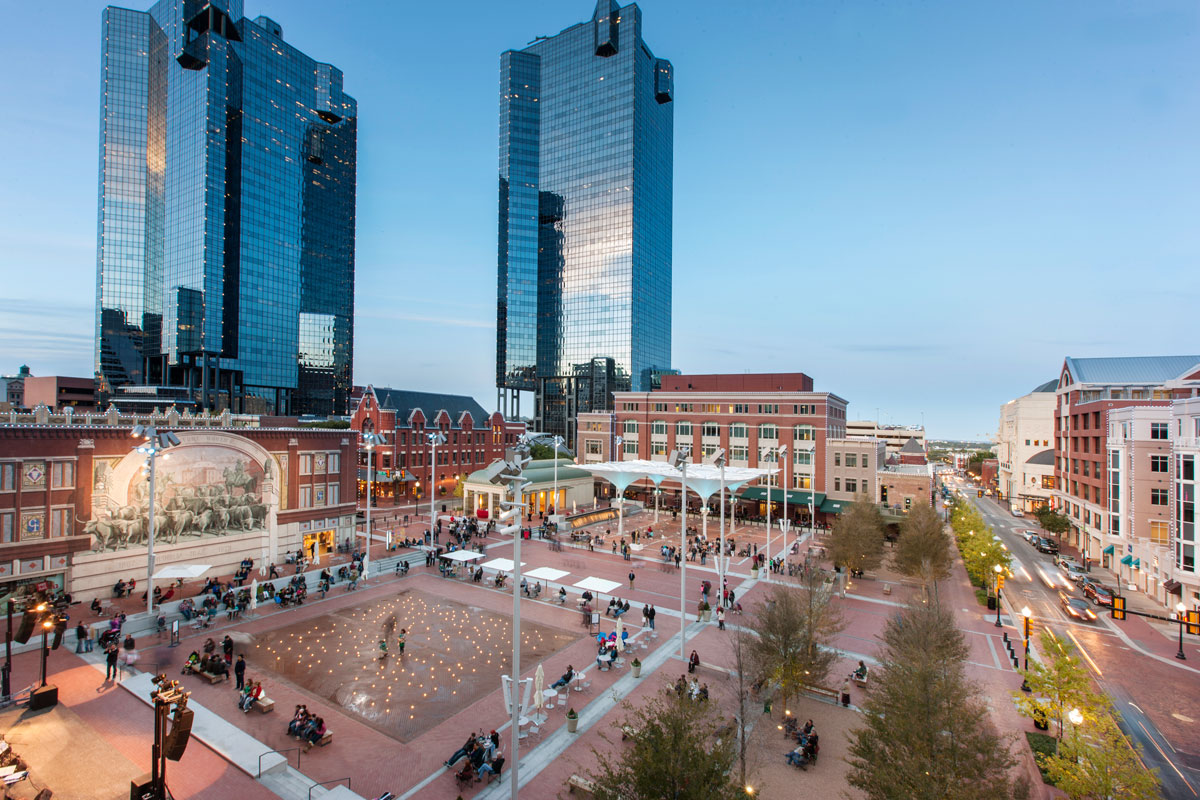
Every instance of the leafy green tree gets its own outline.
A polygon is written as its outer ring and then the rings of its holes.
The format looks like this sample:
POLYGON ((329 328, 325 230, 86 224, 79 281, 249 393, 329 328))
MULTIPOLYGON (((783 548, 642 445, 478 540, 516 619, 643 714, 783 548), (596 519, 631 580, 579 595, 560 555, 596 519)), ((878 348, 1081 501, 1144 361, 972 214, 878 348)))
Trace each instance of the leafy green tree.
POLYGON ((903 574, 910 576, 920 576, 928 574, 936 581, 949 576, 952 560, 949 538, 945 532, 944 524, 938 513, 928 506, 918 505, 910 511, 903 522, 894 557, 895 567, 903 574))
POLYGON ((1099 715, 1105 703, 1103 697, 1097 693, 1088 670, 1071 642, 1059 638, 1044 627, 1039 634, 1037 651, 1043 655, 1039 661, 1031 660, 1028 669, 1020 671, 1031 693, 1014 693, 1018 709, 1022 714, 1037 720, 1041 719, 1055 724, 1055 736, 1061 742, 1064 736, 1067 717, 1072 709, 1078 709, 1087 716, 1092 717, 1099 715))
POLYGON ((1037 513, 1037 518, 1041 526, 1047 531, 1054 534, 1059 535, 1063 534, 1069 531, 1071 526, 1068 518, 1064 515, 1058 513, 1046 507, 1041 507, 1037 513))
POLYGON ((627 728, 636 732, 625 745, 612 741, 610 752, 603 753, 593 747, 597 765, 587 774, 595 786, 595 800, 737 800, 746 796, 742 787, 734 782, 736 752, 735 737, 720 734, 725 725, 712 703, 699 702, 680 696, 668 688, 652 696, 639 707, 633 708, 613 727, 617 730, 627 728))
POLYGON ((1158 775, 1145 767, 1138 753, 1126 738, 1111 715, 1105 712, 1093 718, 1086 718, 1080 729, 1060 742, 1056 755, 1039 758, 1051 782, 1073 800, 1106 800, 1111 797, 1126 800, 1156 800, 1160 797, 1158 775))
POLYGON ((749 658, 759 679, 779 686, 785 707, 790 699, 798 696, 804 685, 822 685, 838 656, 832 641, 845 624, 839 610, 832 602, 833 584, 825 582, 821 571, 813 570, 806 573, 798 588, 773 583, 767 598, 756 606, 753 616, 747 625, 756 635, 748 641, 749 658))
POLYGON ((865 495, 859 495, 851 505, 846 508, 834 524, 830 536, 830 554, 835 564, 863 572, 879 568, 883 559, 884 537, 884 524, 878 507, 865 495))
POLYGON ((863 726, 849 732, 849 783, 872 800, 914 799, 919 800, 1008 800, 1027 796, 1028 785, 1010 774, 1016 762, 1010 751, 1010 743, 998 734, 979 691, 965 676, 964 665, 969 652, 962 633, 957 629, 952 613, 935 601, 913 604, 891 618, 883 633, 879 667, 863 706, 863 726))

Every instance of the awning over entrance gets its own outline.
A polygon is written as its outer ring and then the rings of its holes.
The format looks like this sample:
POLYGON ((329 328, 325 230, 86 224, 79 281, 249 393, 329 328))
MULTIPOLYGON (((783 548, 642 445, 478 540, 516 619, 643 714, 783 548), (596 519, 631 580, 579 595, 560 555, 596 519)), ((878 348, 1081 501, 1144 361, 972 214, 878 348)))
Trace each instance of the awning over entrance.
POLYGON ((1178 594, 1182 595, 1182 587, 1181 582, 1171 579, 1164 582, 1163 587, 1168 594, 1178 594))
POLYGON ((830 514, 838 514, 842 513, 843 509, 851 503, 851 501, 843 501, 839 500, 825 499, 821 504, 817 510, 823 513, 830 514))
MULTIPOLYGON (((374 480, 376 482, 390 482, 397 481, 410 482, 416 480, 415 476, 410 472, 406 470, 376 470, 374 480)), ((358 471, 358 480, 365 482, 368 478, 368 470, 361 467, 358 471)))
POLYGON ((1132 566, 1135 570, 1136 569, 1140 570, 1140 558, 1135 558, 1134 557, 1132 566))
POLYGON ((1133 557, 1130 555, 1124 555, 1120 560, 1121 565, 1131 565, 1133 561, 1133 557))
POLYGON ((1102 549, 1104 550, 1101 552, 1105 555, 1113 555, 1115 551, 1115 546, 1111 544, 1102 549))
MULTIPOLYGON (((786 495, 788 504, 807 507, 811 501, 818 507, 825 501, 826 495, 822 493, 816 493, 814 500, 813 493, 807 490, 787 490, 786 495)), ((767 501, 767 487, 755 486, 744 490, 738 499, 753 501, 767 501)), ((784 490, 776 488, 770 488, 770 501, 782 503, 784 499, 784 490)))

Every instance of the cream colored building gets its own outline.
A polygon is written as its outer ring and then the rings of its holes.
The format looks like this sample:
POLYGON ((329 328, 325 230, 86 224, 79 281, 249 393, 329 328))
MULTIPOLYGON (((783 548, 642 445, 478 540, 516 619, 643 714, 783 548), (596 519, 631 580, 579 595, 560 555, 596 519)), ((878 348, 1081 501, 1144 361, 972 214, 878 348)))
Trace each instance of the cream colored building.
POLYGON ((1054 487, 1054 415, 1057 380, 1037 386, 1032 392, 1003 404, 1001 408, 995 452, 998 460, 998 487, 1011 508, 1029 512, 1049 503, 1054 487))
POLYGON ((909 441, 915 439, 924 452, 927 448, 925 430, 922 426, 898 426, 882 425, 870 420, 855 420, 846 422, 845 437, 850 438, 868 438, 879 439, 886 443, 887 454, 898 454, 901 448, 909 441))
POLYGON ((826 495, 833 500, 853 500, 857 495, 866 494, 874 500, 878 499, 878 487, 877 474, 884 468, 886 460, 886 444, 882 439, 855 437, 827 439, 826 452, 826 495))

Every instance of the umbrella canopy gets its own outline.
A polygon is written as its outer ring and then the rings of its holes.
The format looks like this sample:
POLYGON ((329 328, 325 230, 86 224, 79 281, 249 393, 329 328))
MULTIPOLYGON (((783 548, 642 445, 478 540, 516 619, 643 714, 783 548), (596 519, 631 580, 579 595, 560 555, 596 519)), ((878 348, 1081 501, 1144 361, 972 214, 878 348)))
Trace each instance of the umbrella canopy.
POLYGON ((213 567, 212 566, 199 564, 195 565, 188 565, 174 565, 162 568, 153 575, 154 580, 167 579, 183 579, 188 580, 198 578, 213 567))
POLYGON ((541 710, 544 703, 543 691, 544 679, 544 674, 543 665, 539 663, 536 670, 534 680, 534 688, 533 686, 534 696, 533 701, 535 709, 541 710))
MULTIPOLYGON (((496 558, 482 564, 482 567, 486 569, 492 569, 500 571, 513 571, 514 567, 514 561, 506 558, 496 558)), ((523 567, 527 562, 521 562, 523 567)))
POLYGON ((524 573, 527 577, 532 577, 540 580, 555 581, 571 573, 566 571, 548 567, 540 567, 524 573))
POLYGON ((616 645, 618 652, 624 652, 624 646, 623 638, 624 628, 624 624, 622 619, 618 616, 616 623, 616 627, 615 631, 616 635, 616 645))
POLYGON ((485 554, 474 551, 468 550, 460 550, 444 554, 441 557, 448 560, 465 562, 483 558, 485 554))
POLYGON ((575 583, 575 587, 603 594, 608 594, 623 584, 618 581, 613 581, 590 576, 575 583))

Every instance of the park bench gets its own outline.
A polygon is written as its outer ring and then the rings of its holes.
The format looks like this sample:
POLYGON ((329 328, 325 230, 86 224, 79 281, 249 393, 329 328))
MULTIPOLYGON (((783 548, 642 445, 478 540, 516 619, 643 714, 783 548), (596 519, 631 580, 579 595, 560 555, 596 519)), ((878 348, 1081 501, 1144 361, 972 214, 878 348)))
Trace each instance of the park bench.
POLYGON ((193 673, 198 675, 206 680, 213 685, 229 679, 229 674, 222 675, 198 670, 193 670, 193 673))
POLYGON ((569 794, 574 794, 576 789, 587 793, 590 795, 594 795, 596 788, 595 784, 591 781, 577 774, 573 774, 567 781, 568 789, 569 794))
POLYGON ((327 728, 325 732, 319 740, 318 739, 317 745, 322 747, 328 745, 332 740, 332 730, 327 728))
POLYGON ((264 695, 257 700, 255 706, 260 713, 268 713, 274 710, 275 701, 269 698, 264 695))
POLYGON ((840 692, 836 690, 814 685, 806 685, 801 689, 805 693, 815 697, 817 699, 826 700, 840 706, 840 692))

